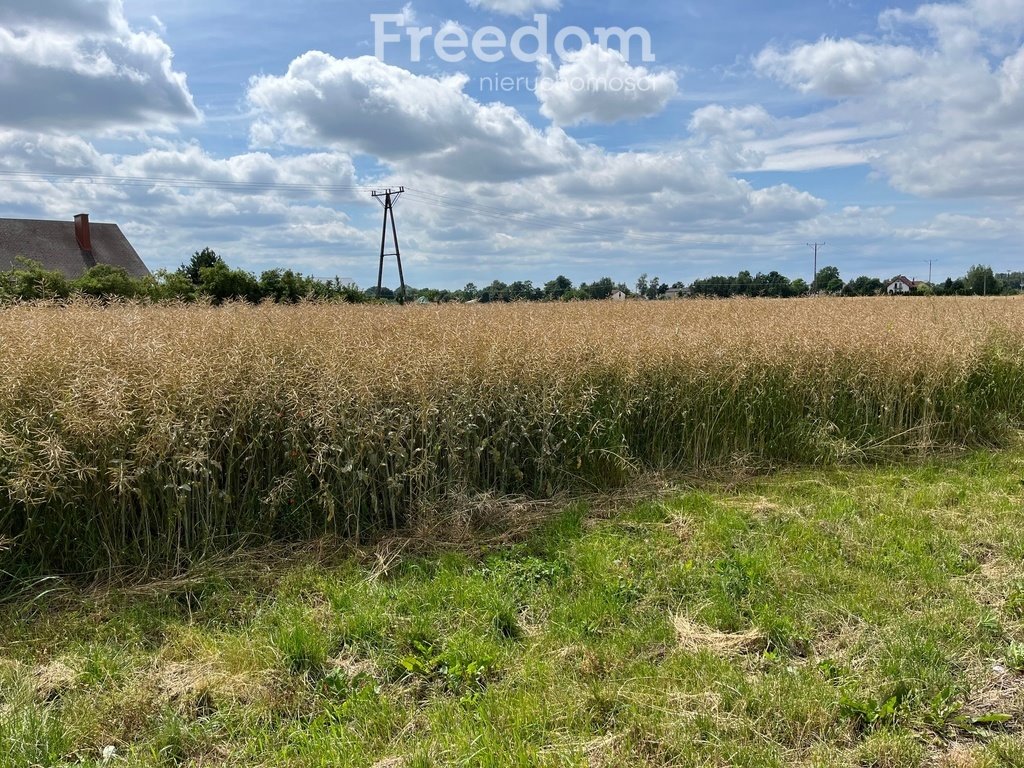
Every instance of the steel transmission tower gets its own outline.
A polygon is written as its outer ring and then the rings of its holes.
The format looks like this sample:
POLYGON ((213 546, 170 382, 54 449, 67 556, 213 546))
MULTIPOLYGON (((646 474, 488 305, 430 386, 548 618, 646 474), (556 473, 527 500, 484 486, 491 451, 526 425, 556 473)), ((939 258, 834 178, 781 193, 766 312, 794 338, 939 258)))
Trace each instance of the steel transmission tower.
POLYGON ((386 256, 396 256, 400 282, 400 291, 398 295, 399 302, 404 304, 406 297, 406 289, 394 213, 394 206, 401 194, 405 191, 403 186, 396 189, 388 188, 382 191, 372 191, 372 196, 380 202, 384 208, 377 287, 376 293, 377 299, 381 297, 384 262, 386 256), (387 238, 389 219, 394 249, 393 253, 386 253, 387 238))

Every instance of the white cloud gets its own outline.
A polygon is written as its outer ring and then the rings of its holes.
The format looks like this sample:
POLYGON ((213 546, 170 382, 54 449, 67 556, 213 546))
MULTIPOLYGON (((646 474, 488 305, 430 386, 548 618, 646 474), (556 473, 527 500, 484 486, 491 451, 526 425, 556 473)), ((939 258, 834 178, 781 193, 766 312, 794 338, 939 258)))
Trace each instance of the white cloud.
MULTIPOLYGON (((529 225, 533 215, 571 227, 581 224, 628 232, 639 226, 692 238, 723 229, 748 235, 819 214, 826 202, 784 184, 763 189, 728 174, 716 154, 690 149, 617 153, 575 142, 557 127, 538 131, 514 108, 500 103, 483 105, 464 94, 465 76, 433 77, 415 74, 372 58, 340 59, 313 51, 294 60, 284 75, 259 77, 251 81, 249 99, 259 115, 253 137, 270 146, 277 142, 309 147, 329 146, 382 160, 411 189, 437 190, 437 177, 461 180, 460 197, 480 196, 514 230, 524 254, 535 248, 549 259, 583 241, 595 257, 620 251, 616 239, 597 245, 592 234, 553 232, 529 225), (560 201, 556 211, 551 208, 552 198, 560 201)), ((492 218, 464 210, 458 228, 452 229, 450 207, 412 196, 404 209, 419 234, 410 241, 414 249, 443 261, 470 250, 479 259, 508 257, 492 218)), ((601 95, 573 110, 561 102, 557 110, 563 119, 619 118, 648 111, 601 95)), ((619 56, 595 48, 565 65, 588 67, 587 72, 638 73, 619 56)), ((675 88, 674 77, 665 75, 659 82, 675 88)), ((553 105, 550 93, 540 95, 545 108, 553 105)), ((756 122, 762 117, 750 111, 745 119, 756 122)))
POLYGON ((643 67, 632 67, 620 52, 603 48, 596 44, 590 44, 577 51, 569 53, 557 69, 549 60, 542 63, 536 93, 541 105, 541 113, 561 125, 573 125, 585 122, 609 123, 652 116, 662 111, 667 103, 678 91, 676 73, 666 71, 652 72, 643 67))
POLYGON ((345 186, 354 183, 354 168, 347 154, 323 152, 276 157, 259 152, 218 158, 212 156, 195 143, 166 142, 137 154, 120 155, 101 152, 80 137, 38 136, 27 132, 0 130, 0 170, 44 174, 73 174, 81 179, 5 178, 0 188, 0 209, 8 214, 68 220, 81 210, 91 213, 96 221, 117 221, 150 267, 175 267, 195 250, 210 245, 233 264, 257 271, 272 267, 288 267, 327 276, 351 274, 355 255, 373 252, 374 229, 354 225, 346 210, 365 197, 357 191, 307 189, 308 185, 345 186), (118 177, 111 184, 95 178, 118 177), (165 185, 150 179, 170 179, 165 185))
POLYGON ((118 0, 59 0, 47 3, 5 0, 0 12, 0 103, 18 106, 0 111, 0 126, 69 131, 97 129, 153 127, 170 128, 175 122, 199 118, 184 75, 173 70, 171 48, 154 33, 133 31, 128 26, 118 0))
POLYGON ((922 62, 918 53, 909 47, 880 44, 865 44, 854 40, 825 38, 816 43, 796 46, 785 53, 769 46, 754 59, 757 69, 805 92, 812 92, 839 98, 865 93, 887 81, 907 75, 919 68, 922 62))
POLYGON ((254 142, 265 145, 277 141, 299 146, 333 146, 413 167, 451 179, 500 180, 550 173, 570 167, 579 154, 579 147, 559 129, 536 130, 517 111, 501 103, 482 105, 463 92, 467 79, 464 75, 433 77, 418 75, 371 57, 339 60, 325 53, 309 52, 293 61, 284 75, 253 78, 247 98, 260 115, 253 129, 254 142))
POLYGON ((561 0, 467 0, 468 4, 473 7, 504 15, 525 16, 534 12, 538 12, 558 10, 561 6, 561 0))
POLYGON ((727 108, 716 103, 696 110, 693 114, 689 126, 690 132, 705 137, 724 137, 730 139, 752 139, 773 122, 772 117, 761 105, 727 108))
POLYGON ((346 154, 322 152, 278 157, 262 152, 251 152, 219 159, 211 156, 196 143, 149 149, 141 154, 124 156, 115 165, 118 174, 136 177, 182 179, 194 179, 206 182, 229 182, 255 185, 274 184, 341 186, 354 185, 355 171, 350 157, 346 154))
POLYGON ((127 31, 120 3, 109 0, 32 0, 6 0, 0 7, 0 26, 24 32, 30 32, 41 27, 54 30, 87 34, 94 33, 110 34, 127 31))
POLYGON ((825 202, 809 193, 795 188, 788 184, 783 184, 772 187, 750 191, 750 220, 771 222, 776 225, 785 221, 798 221, 812 218, 823 211, 826 206, 825 202))
MULTIPOLYGON (((351 185, 401 183, 411 189, 450 192, 437 179, 460 179, 457 196, 484 203, 495 217, 423 196, 403 198, 400 235, 411 264, 430 265, 431 282, 446 283, 448 273, 499 276, 514 268, 540 274, 577 264, 580 278, 620 271, 633 260, 630 239, 606 233, 633 233, 641 239, 653 232, 675 240, 651 242, 638 251, 645 258, 681 258, 684 243, 699 249, 739 246, 752 253, 780 229, 818 215, 826 203, 783 184, 762 189, 730 175, 714 153, 696 149, 614 152, 575 141, 555 126, 539 130, 508 104, 481 104, 464 93, 465 78, 417 75, 371 58, 341 60, 314 51, 296 59, 282 76, 253 78, 247 95, 256 115, 252 133, 267 150, 214 157, 198 143, 148 137, 149 147, 134 151, 119 143, 117 152, 97 148, 85 138, 0 129, 0 169, 133 178, 140 183, 60 183, 38 179, 15 180, 0 187, 0 205, 10 212, 64 219, 84 209, 101 221, 118 221, 151 266, 176 266, 194 250, 209 244, 237 265, 257 271, 272 266, 287 266, 323 275, 364 273, 377 247, 377 210, 364 193, 289 190, 280 185, 351 185), (385 174, 359 178, 349 152, 368 156, 385 174), (196 179, 207 185, 151 184, 149 178, 196 179)), ((701 257, 687 254, 687 269, 701 257)))
POLYGON ((930 220, 916 226, 900 228, 897 235, 908 240, 939 240, 944 242, 975 243, 982 241, 1012 240, 1018 243, 1024 234, 1024 224, 1017 218, 997 218, 989 216, 973 216, 955 213, 944 212, 936 215, 930 220))
POLYGON ((770 46, 753 60, 758 71, 800 91, 832 100, 832 104, 799 120, 790 120, 779 128, 793 133, 778 139, 793 146, 802 130, 854 129, 861 137, 831 145, 769 153, 764 167, 796 169, 801 161, 813 168, 816 154, 823 159, 819 167, 839 164, 843 157, 872 164, 899 190, 924 197, 967 196, 1024 198, 1024 69, 1024 50, 1019 37, 1024 28, 1024 4, 1008 0, 970 0, 961 3, 925 4, 912 11, 887 11, 880 16, 880 27, 889 40, 903 36, 916 41, 914 45, 828 38, 782 51, 770 46))

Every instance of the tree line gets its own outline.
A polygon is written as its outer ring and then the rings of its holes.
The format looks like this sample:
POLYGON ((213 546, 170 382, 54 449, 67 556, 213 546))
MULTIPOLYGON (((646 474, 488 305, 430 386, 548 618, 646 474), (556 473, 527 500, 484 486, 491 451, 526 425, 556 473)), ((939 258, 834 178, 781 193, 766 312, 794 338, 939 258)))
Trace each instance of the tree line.
POLYGON ((176 271, 161 270, 142 278, 132 277, 122 268, 101 264, 90 268, 80 277, 70 280, 59 271, 47 270, 35 262, 19 259, 11 270, 0 273, 0 300, 58 300, 80 295, 106 300, 118 298, 159 302, 179 301, 188 302, 202 301, 217 304, 234 299, 252 302, 296 303, 306 300, 361 302, 367 298, 353 285, 343 283, 339 280, 322 280, 289 270, 275 269, 262 272, 259 277, 245 270, 232 268, 210 248, 197 252, 176 271))
MULTIPOLYGON (((75 280, 30 261, 19 260, 11 271, 0 272, 0 301, 56 300, 81 295, 104 299, 122 298, 157 302, 172 301, 221 303, 227 301, 291 303, 312 300, 356 303, 377 300, 376 286, 361 291, 352 284, 312 277, 291 270, 271 269, 258 275, 232 267, 210 248, 203 248, 175 271, 161 270, 139 279, 114 266, 97 265, 75 280)), ((837 266, 822 267, 810 284, 800 278, 791 279, 776 271, 712 276, 689 283, 669 283, 643 273, 631 287, 607 277, 577 285, 563 274, 538 286, 529 280, 507 283, 497 280, 483 287, 471 282, 457 290, 407 287, 404 294, 384 286, 379 299, 386 302, 407 301, 422 303, 607 300, 618 291, 630 298, 657 299, 669 294, 727 298, 736 296, 786 298, 817 294, 849 296, 873 296, 885 293, 887 281, 866 275, 844 282, 837 266)), ((1020 293, 1024 285, 1024 272, 996 275, 990 267, 976 264, 962 277, 933 284, 918 283, 909 293, 920 295, 1007 295, 1020 293)))
MULTIPOLYGON (((809 294, 821 294, 851 296, 874 296, 883 294, 892 281, 870 276, 861 276, 845 282, 836 266, 826 266, 819 271, 810 285, 801 279, 790 280, 777 272, 751 274, 745 270, 734 276, 716 276, 694 281, 688 288, 693 295, 723 297, 740 296, 763 297, 791 297, 809 294)), ((1010 295, 1020 293, 1024 282, 1024 273, 1019 272, 996 275, 990 266, 976 265, 970 268, 965 276, 936 283, 919 282, 908 292, 913 295, 957 295, 961 296, 1010 295)))

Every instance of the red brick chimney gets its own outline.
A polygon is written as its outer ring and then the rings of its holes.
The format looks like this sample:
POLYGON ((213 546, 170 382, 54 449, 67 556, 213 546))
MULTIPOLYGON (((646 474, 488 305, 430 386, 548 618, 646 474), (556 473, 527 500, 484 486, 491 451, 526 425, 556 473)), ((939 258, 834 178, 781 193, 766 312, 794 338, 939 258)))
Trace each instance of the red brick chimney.
POLYGON ((76 239, 79 247, 82 251, 91 255, 92 251, 89 220, 89 215, 84 213, 74 216, 76 239))

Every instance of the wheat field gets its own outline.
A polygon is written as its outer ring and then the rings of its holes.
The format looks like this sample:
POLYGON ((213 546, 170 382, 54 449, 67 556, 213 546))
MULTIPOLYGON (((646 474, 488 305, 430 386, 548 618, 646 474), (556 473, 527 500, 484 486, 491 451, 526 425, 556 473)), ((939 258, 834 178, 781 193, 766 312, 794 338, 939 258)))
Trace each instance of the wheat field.
POLYGON ((244 542, 333 534, 361 538, 399 526, 455 497, 483 493, 537 496, 618 486, 651 469, 695 469, 728 463, 831 462, 960 445, 998 443, 1024 414, 1024 303, 1017 299, 754 300, 409 307, 315 305, 202 307, 121 305, 12 306, 0 313, 0 565, 9 574, 175 566, 244 542))

